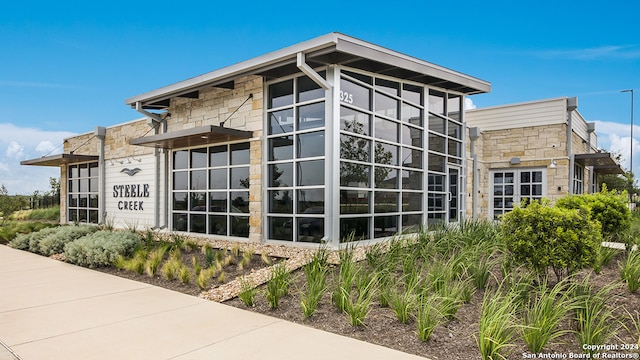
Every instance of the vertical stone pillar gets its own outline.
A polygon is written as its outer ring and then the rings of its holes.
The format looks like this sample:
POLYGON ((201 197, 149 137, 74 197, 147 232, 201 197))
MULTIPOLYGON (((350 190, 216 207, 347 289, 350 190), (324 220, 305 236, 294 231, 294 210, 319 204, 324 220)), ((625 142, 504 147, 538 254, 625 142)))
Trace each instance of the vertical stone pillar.
POLYGON ((258 139, 250 142, 250 162, 249 185, 249 211, 250 215, 249 220, 249 224, 250 228, 249 233, 249 241, 256 242, 260 242, 262 239, 262 140, 258 139))

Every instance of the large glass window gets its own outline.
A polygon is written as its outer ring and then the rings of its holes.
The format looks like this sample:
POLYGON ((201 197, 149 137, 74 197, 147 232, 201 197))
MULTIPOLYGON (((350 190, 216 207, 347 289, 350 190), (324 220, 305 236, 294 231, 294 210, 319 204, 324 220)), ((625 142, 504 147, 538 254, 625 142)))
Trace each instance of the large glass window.
MULTIPOLYGON (((299 76, 292 79, 276 82, 268 86, 268 130, 266 151, 267 155, 267 221, 267 238, 273 240, 319 243, 324 236, 325 214, 325 176, 325 113, 324 90, 307 76, 299 76)), ((324 77, 324 71, 319 74, 324 77)))
POLYGON ((249 143, 234 144, 173 151, 172 190, 172 230, 206 234, 241 237, 249 237, 249 166, 250 148, 249 143))
POLYGON ((340 217, 339 228, 341 241, 358 240, 387 237, 405 231, 416 231, 420 227, 424 215, 423 202, 424 142, 424 87, 411 84, 404 84, 397 80, 341 70, 340 89, 340 217))
POLYGON ((539 200, 546 195, 545 181, 546 171, 542 169, 536 169, 532 170, 526 169, 520 169, 518 170, 500 170, 491 172, 491 185, 490 189, 491 201, 490 203, 494 219, 498 219, 503 214, 510 211, 516 206, 522 203, 526 204, 532 200, 539 200))
POLYGON ((458 221, 459 215, 452 216, 455 209, 462 206, 462 201, 457 201, 464 198, 465 188, 456 185, 460 180, 464 184, 464 179, 459 177, 462 173, 456 172, 455 177, 446 170, 453 164, 455 168, 463 163, 463 126, 461 114, 462 96, 437 90, 430 89, 428 93, 428 124, 427 128, 428 134, 427 140, 428 144, 428 223, 432 224, 447 221, 458 221), (448 201, 452 198, 456 201, 448 201))
POLYGON ((88 163, 68 165, 67 180, 67 191, 68 197, 67 202, 68 222, 90 223, 99 224, 98 197, 99 191, 98 187, 99 179, 98 162, 88 163))

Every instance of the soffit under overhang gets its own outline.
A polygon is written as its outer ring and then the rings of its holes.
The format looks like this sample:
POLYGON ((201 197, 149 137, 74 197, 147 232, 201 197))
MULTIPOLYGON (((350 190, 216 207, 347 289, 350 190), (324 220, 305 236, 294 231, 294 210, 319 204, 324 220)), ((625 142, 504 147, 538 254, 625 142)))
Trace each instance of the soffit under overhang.
POLYGON ((167 149, 173 149, 199 146, 224 142, 247 139, 252 138, 252 132, 211 125, 199 127, 172 132, 130 139, 129 144, 134 145, 167 149))
POLYGON ((574 161, 579 164, 583 166, 589 166, 593 167, 595 173, 604 174, 624 174, 625 172, 616 161, 612 158, 610 153, 606 152, 598 152, 596 153, 592 153, 578 154, 574 155, 574 161))
POLYGON ((90 155, 72 154, 55 154, 57 155, 45 156, 40 158, 25 160, 20 162, 21 165, 42 166, 51 166, 58 167, 65 164, 86 162, 95 161, 99 161, 99 156, 90 155))

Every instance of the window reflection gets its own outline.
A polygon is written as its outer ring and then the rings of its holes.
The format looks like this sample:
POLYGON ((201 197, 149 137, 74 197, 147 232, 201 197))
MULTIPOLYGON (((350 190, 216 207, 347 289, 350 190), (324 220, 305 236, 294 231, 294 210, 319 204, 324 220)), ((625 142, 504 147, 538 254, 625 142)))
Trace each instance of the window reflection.
MULTIPOLYGON (((298 102, 302 102, 315 99, 324 98, 324 90, 316 82, 312 80, 307 76, 302 76, 297 79, 298 102)), ((321 76, 321 77, 325 78, 325 71, 318 72, 321 76)))
POLYGON ((344 159, 367 162, 370 161, 371 144, 370 140, 354 136, 345 135, 341 135, 340 152, 340 157, 344 159))
POLYGON ((369 213, 369 202, 370 192, 362 190, 340 190, 340 214, 346 214, 369 213))
POLYGON ((379 189, 383 188, 390 189, 398 189, 398 170, 393 168, 376 166, 375 169, 375 188, 379 189))
POLYGON ((398 216, 376 216, 374 219, 374 237, 376 238, 387 237, 395 235, 398 231, 398 216))
POLYGON ((209 185, 209 189, 227 189, 227 171, 226 167, 221 169, 216 169, 210 170, 209 185))
POLYGON ((324 218, 306 217, 301 217, 297 218, 298 228, 298 241, 301 242, 320 243, 322 238, 324 237, 324 218))
POLYGON ((198 149, 194 149, 190 151, 191 159, 191 168, 199 168, 206 167, 208 162, 207 155, 207 148, 202 148, 198 149))
POLYGON ((423 166, 422 151, 414 149, 403 147, 402 150, 402 161, 401 165, 405 167, 409 167, 413 168, 422 169, 423 166))
POLYGON ((342 106, 340 109, 341 112, 340 125, 341 130, 352 132, 357 134, 368 135, 370 134, 370 116, 367 114, 342 106))
POLYGON ((298 204, 297 210, 298 214, 324 214, 324 189, 299 189, 298 192, 298 204))
POLYGON ((405 122, 418 126, 422 126, 422 110, 414 106, 403 102, 402 105, 402 117, 401 119, 405 122))
POLYGON ((176 169, 186 169, 188 166, 188 151, 184 150, 179 150, 181 151, 175 151, 173 154, 173 168, 176 169))
POLYGON ((230 165, 235 165, 250 164, 250 147, 249 143, 241 143, 239 144, 234 144, 230 145, 231 152, 230 165))
POLYGON ((376 191, 374 197, 374 213, 397 212, 398 210, 398 193, 394 192, 386 192, 376 191))
POLYGON ((293 103, 293 80, 285 81, 270 85, 268 90, 269 98, 268 105, 269 103, 269 108, 275 108, 283 106, 290 105, 293 103))
POLYGON ((269 138, 269 148, 270 152, 269 156, 269 160, 273 161, 293 159, 293 136, 284 136, 282 137, 269 138))
POLYGON ((398 82, 392 81, 385 79, 377 78, 375 84, 377 89, 381 90, 387 93, 392 95, 397 96, 399 92, 399 84, 398 82))
POLYGON ((320 127, 324 127, 325 111, 325 106, 324 102, 321 102, 299 107, 298 114, 298 130, 302 130, 320 127))
POLYGON ((375 137, 383 140, 387 140, 393 142, 398 142, 398 124, 392 121, 387 120, 379 118, 375 118, 374 124, 375 128, 375 137))
POLYGON ((376 91, 374 100, 375 102, 375 110, 376 114, 382 115, 387 117, 394 118, 394 119, 398 118, 398 104, 399 106, 398 100, 395 99, 377 92, 376 91))
POLYGON ((298 186, 320 185, 324 185, 324 160, 314 160, 310 161, 298 162, 298 186))
POLYGON ((209 212, 227 212, 227 192, 209 192, 209 212))
POLYGON ((230 212, 235 213, 249 213, 249 192, 231 192, 230 195, 231 199, 231 203, 230 212))
POLYGON ((271 239, 278 240, 293 241, 293 218, 289 217, 269 217, 268 221, 269 225, 269 238, 271 239))
POLYGON ((402 188, 405 189, 418 190, 422 190, 422 172, 414 171, 409 171, 403 170, 402 173, 403 178, 402 179, 402 188))
POLYGON ((422 193, 414 192, 402 192, 402 211, 422 211, 422 193))
POLYGON ((269 212, 274 213, 282 213, 293 214, 293 194, 291 190, 269 190, 269 212))
POLYGON ((222 166, 226 166, 228 162, 227 146, 216 146, 210 148, 209 153, 209 166, 213 167, 222 166))
POLYGON ((209 234, 220 235, 227 235, 227 220, 226 216, 216 215, 209 215, 209 234))
POLYGON ((281 163, 279 164, 273 164, 269 165, 269 187, 288 187, 293 186, 293 163, 281 163))
POLYGON ((398 165, 397 155, 398 151, 398 147, 387 143, 376 142, 375 162, 379 164, 392 165, 398 165))
POLYGON ((404 84, 403 87, 402 98, 410 101, 416 104, 422 105, 422 93, 423 87, 408 84, 404 84))
POLYGON ((319 131, 317 132, 307 133, 298 135, 298 157, 301 158, 308 157, 323 156, 324 154, 325 143, 324 142, 324 131, 319 131))
POLYGON ((340 185, 348 187, 368 187, 370 183, 370 178, 371 166, 367 165, 353 163, 347 162, 341 162, 340 167, 340 185))
POLYGON ((176 190, 187 190, 188 188, 188 174, 185 170, 181 172, 174 172, 173 177, 173 189, 176 190))
POLYGON ((293 109, 288 109, 269 113, 269 124, 270 122, 269 134, 276 134, 292 132, 294 123, 293 113, 293 109))
POLYGON ((249 236, 249 216, 230 216, 231 227, 230 234, 232 236, 239 237, 243 237, 245 238, 249 236))
POLYGON ((348 241, 368 239, 370 238, 370 231, 369 226, 370 218, 366 217, 362 217, 358 218, 340 218, 340 242, 344 242, 348 241))
POLYGON ((230 171, 231 175, 230 182, 230 189, 236 189, 249 188, 249 167, 241 167, 239 168, 231 168, 230 171))

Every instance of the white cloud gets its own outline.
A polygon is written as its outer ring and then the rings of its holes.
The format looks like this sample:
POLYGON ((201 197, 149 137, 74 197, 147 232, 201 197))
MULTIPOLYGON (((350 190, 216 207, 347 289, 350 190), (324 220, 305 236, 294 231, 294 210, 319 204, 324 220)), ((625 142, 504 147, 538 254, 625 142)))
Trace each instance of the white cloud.
POLYGON ((633 141, 631 141, 630 130, 630 126, 619 123, 599 120, 594 122, 596 123, 596 132, 598 135, 598 146, 603 149, 609 151, 615 155, 620 154, 622 159, 621 164, 624 169, 629 169, 631 155, 633 155, 633 170, 634 174, 640 174, 640 141, 638 138, 640 135, 640 127, 635 125, 633 129, 634 135, 633 141), (633 154, 630 153, 633 148, 633 154))
POLYGON ((59 167, 25 166, 20 165, 20 160, 38 158, 48 153, 58 147, 53 153, 62 153, 63 139, 75 135, 71 132, 61 131, 50 131, 34 128, 20 127, 10 123, 0 123, 0 148, 6 151, 0 151, 0 184, 5 185, 11 194, 31 194, 34 190, 48 191, 50 187, 49 180, 50 176, 57 178, 61 175, 59 167))
POLYGON ((464 104, 465 110, 467 110, 476 109, 476 105, 474 104, 472 99, 468 97, 465 97, 465 101, 464 104))
POLYGON ((24 155, 24 147, 20 145, 16 142, 12 141, 7 148, 6 152, 6 156, 9 158, 21 159, 24 155))
POLYGON ((546 50, 534 52, 532 53, 535 55, 546 58, 559 58, 583 60, 592 60, 606 58, 631 59, 640 58, 640 48, 636 45, 610 45, 593 48, 575 49, 568 49, 546 50))
POLYGON ((42 141, 36 146, 35 150, 41 153, 43 156, 50 153, 51 152, 55 149, 56 149, 56 145, 54 145, 51 141, 45 140, 47 141, 42 141))

